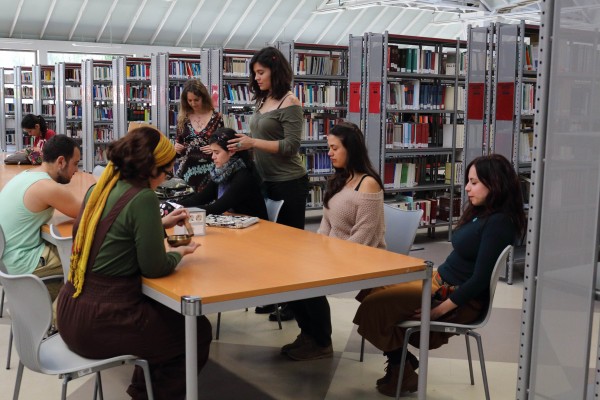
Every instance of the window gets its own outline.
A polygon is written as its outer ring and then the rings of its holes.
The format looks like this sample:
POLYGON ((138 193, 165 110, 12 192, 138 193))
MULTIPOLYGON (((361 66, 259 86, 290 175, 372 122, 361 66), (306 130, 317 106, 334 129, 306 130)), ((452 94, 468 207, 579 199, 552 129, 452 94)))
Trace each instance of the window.
POLYGON ((32 66, 36 64, 36 52, 32 51, 24 51, 4 50, 0 50, 0 67, 7 68, 12 68, 15 66, 32 66))
POLYGON ((74 53, 68 53, 48 52, 47 57, 47 62, 49 65, 53 65, 59 62, 78 63, 85 60, 89 59, 100 60, 111 60, 119 55, 101 54, 96 54, 74 53))

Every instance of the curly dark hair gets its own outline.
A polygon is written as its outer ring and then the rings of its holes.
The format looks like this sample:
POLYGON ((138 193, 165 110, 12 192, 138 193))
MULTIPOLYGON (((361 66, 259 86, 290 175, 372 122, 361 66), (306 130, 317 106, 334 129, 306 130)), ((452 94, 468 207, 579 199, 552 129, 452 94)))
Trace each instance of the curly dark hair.
MULTIPOLYGON (((122 138, 108 145, 107 156, 109 160, 113 162, 115 169, 120 172, 122 179, 142 185, 147 183, 149 179, 155 177, 154 172, 156 164, 153 152, 159 142, 161 133, 157 130, 149 126, 143 126, 130 131, 122 138)), ((171 164, 175 159, 166 164, 167 165, 171 164)))
POLYGON ((335 174, 328 179, 323 204, 328 209, 328 202, 335 194, 342 190, 348 180, 359 174, 365 174, 374 178, 382 189, 384 187, 380 177, 369 159, 363 135, 358 126, 349 122, 340 122, 331 129, 329 134, 339 138, 347 153, 347 164, 345 168, 336 168, 335 174))
POLYGON ((254 54, 250 62, 250 72, 249 91, 253 94, 253 98, 258 104, 270 95, 276 99, 281 99, 290 89, 293 75, 290 63, 279 50, 273 47, 265 47, 254 54), (256 75, 254 71, 254 67, 256 63, 260 63, 264 67, 270 69, 271 75, 271 91, 261 91, 255 79, 256 75))
POLYGON ((467 223, 476 217, 485 217, 497 212, 502 212, 508 215, 520 234, 523 234, 526 227, 526 220, 523 203, 523 198, 519 178, 513 167, 505 157, 499 154, 492 154, 490 155, 478 157, 469 163, 465 171, 465 186, 468 181, 469 171, 474 165, 478 180, 489 190, 489 192, 484 205, 478 206, 474 206, 468 201, 456 228, 458 228, 467 223))
POLYGON ((181 92, 179 113, 177 120, 177 130, 182 131, 188 118, 188 114, 193 113, 193 108, 189 105, 186 94, 191 93, 200 98, 202 102, 202 109, 205 111, 213 111, 214 109, 211 97, 205 85, 198 79, 191 79, 186 81, 181 92))

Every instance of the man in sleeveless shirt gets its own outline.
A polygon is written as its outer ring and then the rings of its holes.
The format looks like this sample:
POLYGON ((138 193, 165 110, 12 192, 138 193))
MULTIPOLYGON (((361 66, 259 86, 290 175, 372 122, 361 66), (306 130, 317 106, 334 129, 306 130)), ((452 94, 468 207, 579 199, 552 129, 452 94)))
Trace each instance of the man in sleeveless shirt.
MULTIPOLYGON (((41 237, 40 228, 49 221, 55 209, 72 218, 77 216, 81 204, 77 199, 64 185, 70 182, 78 167, 81 155, 79 147, 74 140, 64 135, 56 135, 47 141, 44 147, 43 160, 41 165, 18 174, 8 182, 0 192, 0 222, 5 238, 5 247, 2 260, 10 274, 34 274, 40 277, 55 275, 62 275, 62 266, 56 247, 44 241, 41 237)), ((57 295, 62 281, 47 285, 53 300, 57 295)))

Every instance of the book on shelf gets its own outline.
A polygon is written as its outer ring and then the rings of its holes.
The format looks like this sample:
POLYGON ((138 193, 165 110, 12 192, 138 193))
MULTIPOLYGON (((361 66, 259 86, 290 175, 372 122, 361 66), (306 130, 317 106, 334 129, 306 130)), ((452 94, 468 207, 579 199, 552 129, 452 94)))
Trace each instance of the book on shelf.
POLYGON ((463 179, 462 177, 464 173, 463 166, 463 162, 454 162, 456 163, 447 162, 445 165, 445 183, 450 185, 451 181, 452 168, 454 168, 454 185, 460 185, 463 179))
POLYGON ((520 132, 519 141, 519 162, 525 163, 532 162, 533 134, 532 130, 525 132, 520 132))
MULTIPOLYGON (((442 147, 448 148, 452 148, 452 137, 454 128, 452 123, 443 125, 443 140, 442 147)), ((456 124, 456 138, 455 145, 456 149, 464 149, 464 124, 456 124)))
POLYGON ((423 212, 419 225, 424 226, 435 224, 437 219, 437 199, 415 199, 411 197, 402 196, 398 196, 395 201, 387 204, 400 209, 410 211, 423 210, 423 212))
POLYGON ((252 114, 246 114, 230 113, 228 114, 223 114, 224 126, 235 130, 239 133, 243 133, 247 134, 251 131, 249 125, 252 114))
POLYGON ((233 56, 223 55, 223 76, 240 77, 248 77, 250 74, 250 63, 251 57, 233 56))
POLYGON ((340 56, 334 54, 330 55, 314 54, 310 53, 296 52, 293 61, 294 73, 297 75, 341 75, 344 73, 343 62, 340 56))
POLYGON ((449 217, 450 211, 450 197, 446 195, 438 197, 438 215, 437 217, 438 221, 450 222, 455 223, 459 221, 461 210, 461 200, 460 196, 455 196, 453 199, 452 215, 453 213, 452 222, 449 217))

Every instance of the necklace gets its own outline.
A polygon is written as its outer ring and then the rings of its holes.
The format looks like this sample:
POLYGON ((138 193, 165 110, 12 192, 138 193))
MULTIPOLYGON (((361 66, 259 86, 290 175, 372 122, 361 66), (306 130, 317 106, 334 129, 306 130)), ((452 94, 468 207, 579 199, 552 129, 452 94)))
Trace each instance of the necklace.
POLYGON ((200 131, 204 129, 210 120, 212 113, 208 115, 195 115, 193 114, 188 117, 192 126, 195 131, 200 131))

